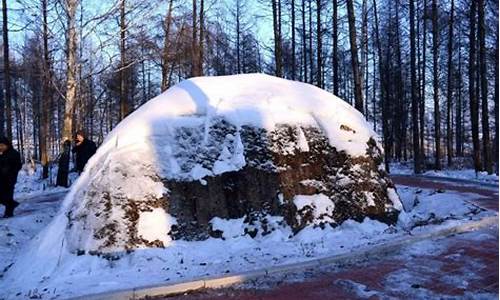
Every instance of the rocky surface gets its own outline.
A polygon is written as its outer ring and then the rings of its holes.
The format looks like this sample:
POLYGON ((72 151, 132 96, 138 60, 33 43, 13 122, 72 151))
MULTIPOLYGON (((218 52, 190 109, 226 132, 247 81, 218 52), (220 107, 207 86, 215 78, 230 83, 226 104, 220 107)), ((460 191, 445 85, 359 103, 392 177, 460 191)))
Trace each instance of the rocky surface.
MULTIPOLYGON (((84 210, 74 210, 69 213, 70 223, 80 227, 79 221, 84 220, 87 225, 90 220, 98 218, 102 220, 93 223, 93 238, 100 241, 99 247, 91 251, 98 253, 105 249, 134 249, 138 247, 164 247, 170 239, 202 240, 211 237, 222 237, 222 232, 213 229, 210 222, 213 218, 234 219, 245 217, 245 232, 252 236, 269 233, 277 225, 268 223, 267 216, 283 216, 283 222, 278 226, 290 226, 295 234, 306 226, 335 226, 348 219, 361 220, 367 216, 390 224, 396 222, 400 207, 394 205, 394 186, 381 167, 382 161, 381 151, 373 139, 366 141, 368 150, 365 156, 352 157, 332 146, 319 128, 294 125, 280 125, 273 131, 269 132, 264 129, 245 125, 239 129, 221 118, 213 120, 207 132, 203 126, 179 128, 176 133, 178 160, 183 162, 179 167, 187 172, 200 166, 207 170, 217 170, 217 164, 225 157, 243 157, 244 165, 239 170, 224 171, 223 167, 220 174, 203 177, 197 180, 166 179, 154 174, 148 166, 143 166, 143 172, 150 172, 150 179, 161 184, 166 188, 161 197, 152 195, 143 199, 133 199, 102 181, 94 183, 84 195, 86 205, 84 210), (137 229, 141 213, 151 211, 156 208, 161 208, 177 220, 169 232, 170 238, 149 240, 140 235, 137 229), (297 206, 296 198, 305 195, 324 195, 325 201, 330 201, 331 210, 318 207, 312 202, 297 206), (104 194, 97 194, 104 189, 104 194)), ((127 177, 127 163, 115 167, 113 171, 127 177)), ((341 130, 350 130, 347 125, 343 125, 341 130)))
POLYGON ((392 183, 383 170, 381 143, 362 115, 344 101, 317 87, 261 74, 246 74, 234 76, 192 78, 181 82, 145 104, 125 119, 110 133, 68 195, 57 226, 65 228, 54 240, 63 239, 71 253, 119 253, 139 248, 166 247, 174 240, 202 240, 212 237, 224 237, 224 229, 214 225, 214 220, 244 220, 240 233, 258 237, 282 226, 294 234, 309 226, 336 226, 349 219, 360 220, 369 217, 390 224, 395 223, 402 206, 392 183))
MULTIPOLYGON (((170 192, 164 196, 164 202, 167 206, 167 211, 177 218, 178 223, 173 232, 176 238, 205 238, 210 231, 210 220, 214 217, 233 219, 254 215, 258 216, 273 215, 283 216, 289 226, 296 232, 310 224, 329 225, 337 225, 348 219, 362 220, 366 216, 389 223, 396 222, 398 213, 387 193, 387 189, 394 187, 384 171, 379 168, 382 162, 381 151, 373 140, 367 141, 370 150, 365 157, 351 157, 331 146, 318 128, 283 125, 271 132, 252 127, 243 127, 239 132, 244 148, 244 153, 247 163, 241 170, 228 172, 199 181, 178 181, 166 180, 165 184, 170 192), (308 205, 298 210, 293 200, 296 195, 314 195, 323 193, 331 200, 335 209, 329 213, 317 216, 313 214, 314 207, 308 205), (301 134, 307 143, 306 149, 301 149, 301 134)), ((225 144, 225 137, 236 135, 236 129, 223 121, 214 124, 209 131, 214 148, 225 144)), ((212 169, 217 156, 201 155, 207 169, 212 169)), ((223 150, 213 149, 214 154, 223 150)), ((192 141, 196 144, 202 141, 192 141)), ((249 224, 253 218, 248 218, 249 224)))

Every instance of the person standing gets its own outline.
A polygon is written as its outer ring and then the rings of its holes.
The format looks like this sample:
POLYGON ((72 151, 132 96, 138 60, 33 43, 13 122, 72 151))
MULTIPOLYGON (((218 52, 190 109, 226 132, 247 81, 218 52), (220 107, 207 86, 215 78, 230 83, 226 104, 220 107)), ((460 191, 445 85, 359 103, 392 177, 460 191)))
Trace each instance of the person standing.
POLYGON ((97 148, 94 142, 86 138, 84 130, 79 130, 76 134, 76 138, 75 145, 71 151, 76 154, 76 169, 79 174, 83 171, 85 166, 88 161, 95 153, 97 148))
POLYGON ((62 150, 63 148, 63 150, 58 159, 58 171, 57 175, 56 186, 68 187, 68 175, 70 156, 71 142, 67 139, 63 144, 62 150))
POLYGON ((15 209, 20 204, 14 200, 14 190, 17 179, 18 173, 22 167, 22 164, 19 152, 14 149, 9 139, 5 137, 0 137, 0 203, 5 206, 4 218, 12 217, 15 209))

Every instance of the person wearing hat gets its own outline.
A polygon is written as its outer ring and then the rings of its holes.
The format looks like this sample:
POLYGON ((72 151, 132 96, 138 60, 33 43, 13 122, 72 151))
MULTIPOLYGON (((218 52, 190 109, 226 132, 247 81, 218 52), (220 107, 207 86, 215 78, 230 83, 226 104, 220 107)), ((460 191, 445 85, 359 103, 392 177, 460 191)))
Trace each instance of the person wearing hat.
POLYGON ((22 164, 19 152, 14 149, 9 139, 5 137, 0 137, 0 203, 5 206, 4 218, 12 217, 15 209, 20 204, 14 200, 14 188, 17 181, 18 173, 22 167, 22 164))
POLYGON ((76 138, 75 145, 71 151, 76 154, 76 169, 78 173, 81 173, 84 169, 85 166, 88 161, 95 153, 97 148, 94 142, 86 138, 86 136, 83 130, 79 130, 76 134, 76 138))

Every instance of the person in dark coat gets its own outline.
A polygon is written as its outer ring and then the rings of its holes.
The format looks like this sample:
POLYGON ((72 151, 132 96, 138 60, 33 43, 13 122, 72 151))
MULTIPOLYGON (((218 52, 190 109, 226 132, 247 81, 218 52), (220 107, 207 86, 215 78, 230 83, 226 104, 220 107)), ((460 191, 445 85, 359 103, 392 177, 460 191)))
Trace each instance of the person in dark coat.
POLYGON ((5 137, 0 137, 0 203, 5 206, 4 218, 12 217, 15 209, 20 204, 14 200, 14 190, 17 179, 18 173, 22 167, 22 164, 19 152, 14 149, 9 139, 5 137))
POLYGON ((76 138, 75 145, 71 151, 76 154, 76 169, 78 173, 81 173, 84 169, 85 166, 88 161, 95 153, 97 148, 94 142, 86 138, 84 131, 80 130, 76 132, 76 138))
POLYGON ((68 176, 70 157, 71 142, 67 139, 63 144, 62 150, 63 148, 63 150, 58 159, 58 170, 56 184, 57 186, 68 187, 68 176))

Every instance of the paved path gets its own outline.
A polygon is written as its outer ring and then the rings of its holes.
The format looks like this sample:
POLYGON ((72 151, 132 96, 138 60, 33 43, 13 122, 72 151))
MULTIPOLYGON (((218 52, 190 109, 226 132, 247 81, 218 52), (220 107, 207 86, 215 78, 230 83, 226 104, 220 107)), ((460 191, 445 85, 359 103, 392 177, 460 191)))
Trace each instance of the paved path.
POLYGON ((450 190, 462 193, 473 193, 479 195, 479 197, 470 199, 470 201, 479 206, 487 209, 494 210, 498 212, 499 208, 499 202, 498 187, 494 188, 489 185, 487 186, 482 186, 481 184, 473 182, 468 183, 465 181, 449 181, 445 179, 439 180, 435 178, 427 178, 422 176, 392 175, 391 178, 396 185, 401 185, 430 189, 450 190))
POLYGON ((419 245, 410 246, 393 255, 379 258, 353 265, 343 267, 339 270, 331 270, 327 267, 323 270, 306 270, 304 274, 305 280, 301 282, 287 282, 288 278, 271 279, 271 283, 256 282, 241 289, 208 290, 167 299, 195 299, 288 300, 321 299, 476 299, 498 299, 498 228, 491 228, 477 232, 454 236, 434 241, 429 245, 419 246, 427 249, 430 253, 407 255, 406 251, 411 253, 418 250, 419 245))
MULTIPOLYGON (((498 226, 468 233, 431 240, 404 247, 396 253, 383 257, 375 257, 346 266, 331 266, 273 278, 267 278, 246 284, 237 288, 230 288, 215 290, 204 290, 168 298, 186 300, 198 299, 285 300, 326 299, 498 299, 499 289, 499 253, 498 226)), ((419 177, 403 176, 392 176, 396 184, 429 189, 451 190, 457 192, 478 194, 478 198, 472 198, 471 202, 484 208, 498 211, 498 189, 483 187, 474 183, 467 184, 419 177)))

